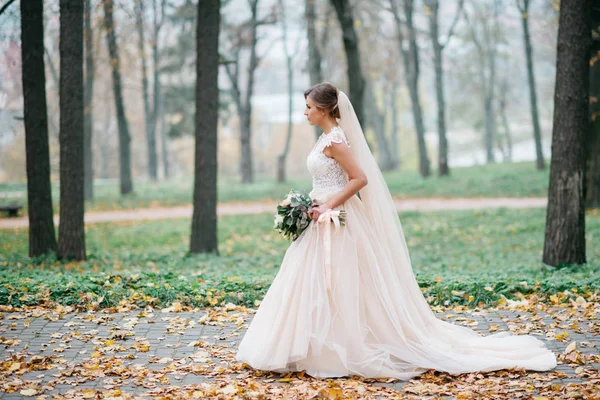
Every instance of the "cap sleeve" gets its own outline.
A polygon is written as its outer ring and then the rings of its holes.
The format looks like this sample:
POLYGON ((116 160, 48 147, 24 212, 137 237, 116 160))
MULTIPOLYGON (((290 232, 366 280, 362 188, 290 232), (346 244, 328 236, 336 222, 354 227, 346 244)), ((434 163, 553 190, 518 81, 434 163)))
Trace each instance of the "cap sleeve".
POLYGON ((337 126, 332 129, 331 132, 325 135, 324 136, 325 143, 325 147, 329 147, 330 146, 334 143, 344 143, 349 146, 351 146, 350 145, 341 127, 337 126))

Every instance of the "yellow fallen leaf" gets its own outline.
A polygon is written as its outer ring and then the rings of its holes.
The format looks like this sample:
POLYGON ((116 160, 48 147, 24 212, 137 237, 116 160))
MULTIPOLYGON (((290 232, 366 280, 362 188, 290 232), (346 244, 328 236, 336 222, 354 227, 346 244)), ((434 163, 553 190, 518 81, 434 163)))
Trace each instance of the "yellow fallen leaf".
POLYGON ((33 389, 25 389, 18 392, 22 395, 27 396, 33 396, 37 394, 38 393, 37 390, 33 389))

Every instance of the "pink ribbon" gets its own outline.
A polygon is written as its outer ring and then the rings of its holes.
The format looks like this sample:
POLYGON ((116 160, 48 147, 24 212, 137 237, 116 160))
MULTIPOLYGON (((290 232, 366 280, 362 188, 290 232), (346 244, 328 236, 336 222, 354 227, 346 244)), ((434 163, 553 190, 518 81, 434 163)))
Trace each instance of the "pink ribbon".
POLYGON ((341 211, 329 209, 321 214, 318 219, 318 222, 321 223, 325 222, 324 242, 325 252, 325 270, 327 289, 331 291, 331 226, 330 221, 333 221, 335 228, 336 233, 340 226, 339 216, 341 211))

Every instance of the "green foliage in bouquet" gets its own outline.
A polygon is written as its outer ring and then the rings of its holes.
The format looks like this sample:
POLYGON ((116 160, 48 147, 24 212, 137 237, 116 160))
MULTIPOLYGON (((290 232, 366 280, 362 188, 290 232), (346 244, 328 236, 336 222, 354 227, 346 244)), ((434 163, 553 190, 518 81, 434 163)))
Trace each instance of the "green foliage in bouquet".
POLYGON ((275 214, 274 227, 285 238, 292 241, 296 240, 308 226, 311 220, 307 213, 312 206, 312 201, 306 194, 292 189, 287 196, 277 207, 277 214, 275 214))

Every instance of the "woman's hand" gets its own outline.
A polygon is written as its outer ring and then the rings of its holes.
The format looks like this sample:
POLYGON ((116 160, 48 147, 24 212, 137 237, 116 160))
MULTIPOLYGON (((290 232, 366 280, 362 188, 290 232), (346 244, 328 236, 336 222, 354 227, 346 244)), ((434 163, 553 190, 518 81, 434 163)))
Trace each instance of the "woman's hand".
POLYGON ((316 222, 320 216, 320 215, 324 213, 331 208, 329 207, 328 207, 326 203, 325 204, 319 205, 315 205, 309 210, 308 214, 311 219, 316 222))

